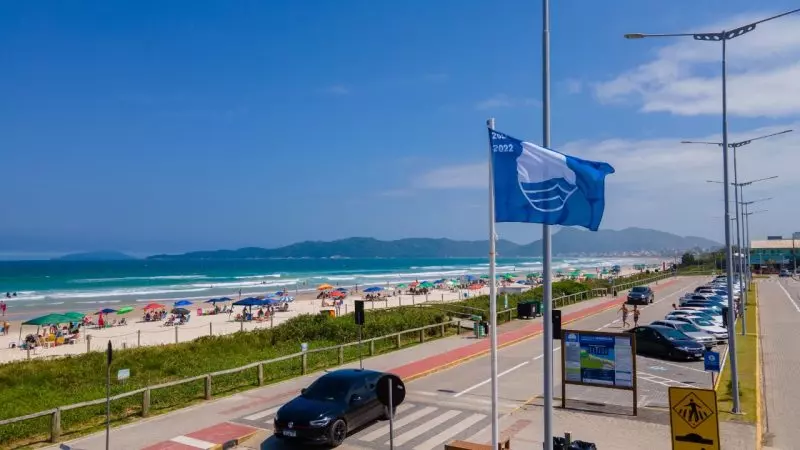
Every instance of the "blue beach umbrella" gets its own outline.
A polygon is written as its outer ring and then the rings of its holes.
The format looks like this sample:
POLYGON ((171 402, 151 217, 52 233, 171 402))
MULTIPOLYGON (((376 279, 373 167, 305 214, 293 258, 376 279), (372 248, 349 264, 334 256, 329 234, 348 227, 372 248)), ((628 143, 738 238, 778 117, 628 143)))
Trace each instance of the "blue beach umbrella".
POLYGON ((255 297, 248 297, 243 299, 242 299, 233 303, 234 306, 260 306, 264 305, 265 300, 259 299, 255 297))
POLYGON ((366 289, 364 289, 364 292, 372 293, 373 292, 378 292, 383 290, 383 288, 378 286, 374 286, 366 289))
POLYGON ((280 303, 281 302, 288 303, 294 301, 294 297, 286 296, 279 298, 280 303))
POLYGON ((469 281, 474 281, 478 279, 476 276, 472 275, 467 275, 466 278, 469 281))
POLYGON ((340 288, 335 289, 340 292, 346 292, 344 293, 348 292, 348 289, 343 287, 338 287, 340 288))
POLYGON ((115 312, 116 312, 116 310, 111 308, 105 308, 95 313, 95 315, 104 314, 109 314, 115 312))
POLYGON ((178 307, 191 305, 192 303, 191 301, 187 300, 180 300, 176 302, 175 301, 174 306, 178 307))
POLYGON ((217 298, 213 298, 203 302, 206 303, 215 303, 222 300, 217 298))
POLYGON ((217 300, 221 302, 226 302, 231 300, 230 298, 226 297, 222 297, 218 299, 217 300))

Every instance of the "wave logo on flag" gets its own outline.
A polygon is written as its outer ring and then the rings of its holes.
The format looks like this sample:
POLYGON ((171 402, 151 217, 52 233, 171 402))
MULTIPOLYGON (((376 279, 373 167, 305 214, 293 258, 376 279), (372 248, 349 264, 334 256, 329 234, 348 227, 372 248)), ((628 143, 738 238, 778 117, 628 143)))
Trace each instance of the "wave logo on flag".
POLYGON ((528 142, 524 142, 493 130, 489 130, 492 150, 492 164, 496 222, 518 222, 585 227, 596 231, 599 227, 605 207, 604 185, 605 176, 614 172, 613 167, 606 163, 585 160, 560 153, 528 142))

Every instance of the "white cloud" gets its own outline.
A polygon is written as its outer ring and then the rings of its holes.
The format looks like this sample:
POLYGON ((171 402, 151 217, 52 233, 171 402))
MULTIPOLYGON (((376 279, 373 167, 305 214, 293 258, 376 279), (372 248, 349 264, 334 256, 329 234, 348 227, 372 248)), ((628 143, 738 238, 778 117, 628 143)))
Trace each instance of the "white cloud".
MULTIPOLYGON (((644 112, 667 112, 678 115, 719 114, 721 109, 721 42, 694 41, 691 37, 680 38, 652 38, 628 42, 632 52, 645 52, 648 45, 662 45, 650 61, 624 73, 609 81, 594 85, 596 97, 603 102, 636 102, 644 112)), ((783 117, 800 114, 800 47, 800 16, 787 16, 758 26, 755 30, 728 42, 728 110, 731 114, 746 117, 783 117)), ((689 30, 670 30, 666 31, 711 32, 734 28, 772 15, 770 12, 733 17, 721 23, 693 27, 689 30)))
MULTIPOLYGON (((723 204, 723 192, 720 185, 707 183, 706 180, 722 180, 722 154, 719 146, 679 144, 685 136, 645 140, 613 139, 598 141, 573 141, 559 148, 563 152, 583 158, 609 162, 617 172, 607 177, 607 206, 602 227, 618 229, 633 226, 649 227, 686 235, 700 235, 722 240, 722 222, 723 204)), ((800 180, 795 176, 800 163, 800 131, 758 141, 737 150, 739 181, 743 182, 775 175, 780 177, 745 189, 746 200, 773 196, 772 204, 765 203, 759 206, 771 210, 752 222, 751 236, 767 235, 773 226, 781 227, 786 223, 800 223, 800 210, 780 206, 792 201, 792 192, 800 191, 800 180)), ((423 174, 413 182, 414 189, 486 189, 488 185, 487 165, 483 162, 438 168, 423 174)), ((779 126, 761 128, 731 135, 731 141, 739 141, 790 128, 798 129, 800 123, 790 123, 779 126)), ((720 140, 720 135, 694 136, 692 140, 716 142, 720 140)))
POLYGON ((475 109, 480 110, 487 110, 525 106, 533 106, 541 104, 538 100, 527 98, 515 98, 501 93, 480 101, 475 104, 475 109))
POLYGON ((566 90, 569 94, 577 94, 581 93, 583 89, 583 85, 582 81, 575 79, 566 79, 563 83, 566 90))

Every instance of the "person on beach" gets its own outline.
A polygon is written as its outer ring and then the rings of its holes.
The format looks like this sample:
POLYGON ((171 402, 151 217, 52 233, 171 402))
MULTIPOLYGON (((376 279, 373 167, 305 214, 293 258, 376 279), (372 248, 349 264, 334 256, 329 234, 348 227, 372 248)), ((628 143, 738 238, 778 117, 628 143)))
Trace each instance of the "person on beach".
POLYGON ((2 316, 5 316, 7 305, 4 301, 0 301, 0 311, 2 314, 2 316))
POLYGON ((10 332, 10 324, 6 319, 3 324, 3 333, 4 335, 8 335, 10 332))
POLYGON ((625 303, 623 303, 619 311, 622 313, 623 328, 629 326, 628 321, 628 315, 629 311, 625 303))
POLYGON ((633 310, 633 315, 634 327, 638 326, 638 323, 641 311, 639 310, 638 309, 636 305, 634 305, 633 310))

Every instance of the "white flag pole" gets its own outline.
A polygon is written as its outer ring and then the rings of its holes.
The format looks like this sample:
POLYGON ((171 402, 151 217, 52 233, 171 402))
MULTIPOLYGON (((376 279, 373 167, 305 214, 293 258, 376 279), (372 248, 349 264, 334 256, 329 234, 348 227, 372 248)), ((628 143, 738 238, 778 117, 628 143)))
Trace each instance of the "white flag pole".
MULTIPOLYGON (((544 400, 543 425, 544 450, 553 450, 553 338, 552 315, 552 295, 551 238, 549 225, 543 223, 542 230, 543 260, 543 328, 544 332, 543 337, 544 382, 543 391, 544 400)), ((543 0, 543 35, 542 48, 543 64, 542 73, 543 89, 542 93, 543 109, 543 147, 550 148, 550 21, 549 0, 543 0)))
MULTIPOLYGON (((497 354, 497 309, 496 286, 496 254, 495 211, 491 135, 489 135, 489 249, 489 260, 490 302, 489 306, 490 324, 490 346, 491 384, 492 434, 492 449, 499 449, 499 431, 498 402, 499 398, 497 354)), ((490 130, 495 130, 495 120, 491 117, 487 121, 487 125, 490 130)))

